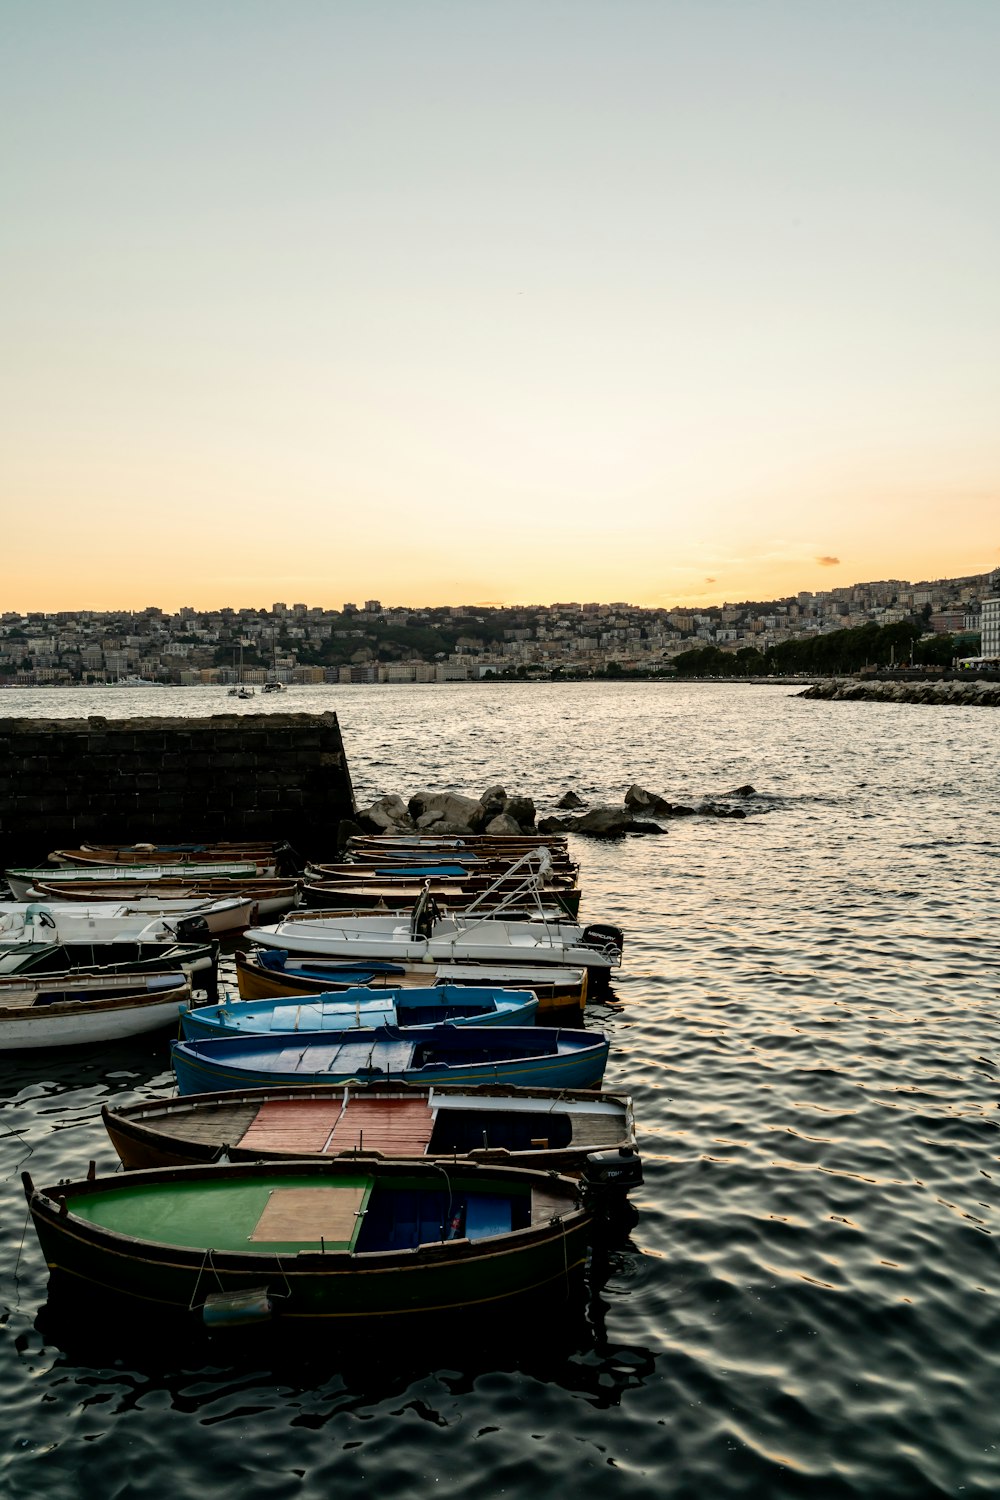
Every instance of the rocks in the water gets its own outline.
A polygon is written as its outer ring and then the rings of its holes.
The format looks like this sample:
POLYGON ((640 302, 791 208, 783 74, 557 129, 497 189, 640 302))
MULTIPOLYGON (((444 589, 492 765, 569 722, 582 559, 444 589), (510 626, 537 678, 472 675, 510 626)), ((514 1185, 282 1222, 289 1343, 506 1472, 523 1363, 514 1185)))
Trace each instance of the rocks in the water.
POLYGON ((979 679, 965 680, 958 679, 917 681, 829 679, 814 684, 797 695, 805 698, 840 701, 865 701, 889 703, 964 706, 1000 706, 1000 682, 979 679))
POLYGON ((614 805, 599 805, 581 816, 560 819, 552 818, 541 820, 538 826, 539 832, 574 832, 600 837, 618 837, 627 833, 656 834, 665 832, 656 822, 637 819, 628 807, 614 805))
POLYGON ((697 810, 702 816, 709 816, 719 818, 744 819, 748 816, 743 807, 733 807, 711 801, 702 802, 697 810))
POLYGON ((387 794, 375 800, 367 809, 359 810, 358 817, 366 831, 379 833, 400 831, 413 833, 415 825, 409 814, 407 806, 401 797, 395 794, 387 794))
MULTIPOLYGON (((376 799, 367 809, 359 810, 353 830, 388 834, 423 832, 453 837, 485 833, 497 837, 575 833, 609 838, 632 834, 661 834, 666 831, 659 819, 698 816, 739 819, 747 817, 745 809, 725 800, 705 799, 693 805, 672 802, 634 783, 627 789, 623 804, 598 804, 576 816, 550 816, 537 820, 533 798, 508 794, 502 785, 492 786, 477 799, 452 791, 419 790, 406 801, 398 795, 388 794, 376 799)), ((573 791, 567 791, 555 806, 567 811, 585 808, 587 803, 573 791)), ((748 784, 721 795, 726 799, 744 799, 756 794, 748 784)))
POLYGON ((625 794, 624 801, 626 806, 638 811, 651 813, 655 816, 665 816, 670 814, 671 804, 665 799, 633 783, 625 794))
POLYGON ((419 831, 445 835, 457 835, 482 832, 485 822, 484 806, 480 801, 454 792, 440 792, 422 791, 412 795, 407 805, 409 814, 419 831))
POLYGON ((557 808, 574 810, 586 806, 585 801, 572 790, 568 790, 559 800, 555 805, 557 808))
POLYGON ((349 839, 362 834, 366 831, 358 822, 350 819, 341 819, 337 825, 336 846, 338 852, 346 849, 349 839))
POLYGON ((514 795, 507 798, 502 809, 504 815, 512 819, 521 831, 528 832, 533 831, 535 823, 536 811, 534 802, 530 797, 514 795))
POLYGON ((479 799, 482 805, 486 822, 501 814, 504 810, 507 799, 506 789, 500 785, 496 785, 484 792, 479 799))
POLYGON ((490 820, 483 831, 487 834, 497 836, 520 836, 524 831, 517 821, 508 814, 503 812, 490 820))

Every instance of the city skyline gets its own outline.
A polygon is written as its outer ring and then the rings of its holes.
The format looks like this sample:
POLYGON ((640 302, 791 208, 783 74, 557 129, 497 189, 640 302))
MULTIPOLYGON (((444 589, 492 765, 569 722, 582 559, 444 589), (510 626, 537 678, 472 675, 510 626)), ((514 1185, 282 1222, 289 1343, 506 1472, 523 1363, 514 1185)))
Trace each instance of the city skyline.
POLYGON ((140 7, 104 0, 84 9, 54 0, 10 15, 3 76, 12 133, 1 262, 7 294, 3 498, 11 539, 0 575, 0 609, 105 610, 295 597, 332 609, 355 596, 508 606, 529 599, 624 600, 651 609, 782 598, 863 578, 967 576, 1000 565, 998 206, 988 191, 1000 114, 990 66, 1000 40, 1000 12, 982 0, 917 0, 826 12, 765 0, 739 7, 682 5, 402 3, 140 7))

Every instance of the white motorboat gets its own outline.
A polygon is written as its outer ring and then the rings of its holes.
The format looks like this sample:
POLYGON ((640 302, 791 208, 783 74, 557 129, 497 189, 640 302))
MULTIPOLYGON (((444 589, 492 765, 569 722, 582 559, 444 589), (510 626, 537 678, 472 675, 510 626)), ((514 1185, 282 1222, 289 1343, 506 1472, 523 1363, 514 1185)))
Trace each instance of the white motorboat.
POLYGON ((586 968, 595 978, 620 965, 624 937, 620 929, 609 924, 581 925, 573 920, 556 918, 543 906, 541 881, 552 866, 546 849, 529 852, 464 911, 441 915, 428 883, 407 918, 399 913, 346 915, 330 909, 295 914, 279 923, 248 929, 247 938, 263 947, 278 948, 291 953, 355 959, 387 959, 401 963, 524 963, 586 968), (511 874, 526 871, 520 885, 500 890, 511 874), (527 902, 535 905, 536 917, 525 918, 522 910, 527 902))
POLYGON ((261 947, 281 949, 293 954, 318 955, 354 960, 385 959, 401 963, 455 964, 470 963, 553 965, 586 968, 592 975, 606 973, 621 964, 622 932, 606 923, 582 927, 577 923, 512 920, 496 914, 472 917, 460 913, 435 919, 420 926, 414 923, 415 911, 408 920, 397 915, 345 917, 327 911, 291 917, 276 924, 248 929, 246 936, 261 947))

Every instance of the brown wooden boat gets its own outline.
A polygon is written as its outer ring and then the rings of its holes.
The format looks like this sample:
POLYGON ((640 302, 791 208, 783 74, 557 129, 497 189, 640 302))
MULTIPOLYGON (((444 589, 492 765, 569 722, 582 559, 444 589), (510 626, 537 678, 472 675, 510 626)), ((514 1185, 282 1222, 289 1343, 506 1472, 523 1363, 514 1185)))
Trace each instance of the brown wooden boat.
POLYGON ((200 880, 192 877, 179 879, 92 881, 84 880, 44 882, 34 885, 28 893, 28 900, 97 902, 112 901, 128 903, 145 898, 218 900, 228 897, 247 897, 254 901, 259 919, 289 910, 297 903, 302 883, 298 879, 259 878, 254 880, 216 877, 200 880))
MULTIPOLYGON (((432 879, 414 883, 399 879, 382 881, 375 879, 357 881, 339 880, 309 880, 304 883, 302 893, 305 904, 310 907, 329 909, 353 909, 410 910, 425 889, 430 892, 441 911, 464 910, 481 899, 488 888, 498 901, 522 885, 515 877, 509 884, 499 881, 491 884, 482 880, 467 883, 432 879)), ((576 920, 579 910, 581 892, 572 885, 560 886, 547 884, 538 892, 543 903, 576 920)))
POLYGON ((287 845, 248 843, 201 844, 175 845, 138 844, 134 845, 98 845, 84 844, 79 847, 54 850, 47 856, 52 864, 85 865, 167 865, 192 866, 233 862, 248 862, 256 865, 260 874, 279 875, 279 868, 287 863, 290 853, 287 845))
POLYGON ((116 1152, 127 1169, 204 1164, 226 1157, 232 1162, 357 1155, 451 1161, 460 1156, 480 1163, 516 1165, 578 1174, 593 1151, 636 1151, 632 1101, 627 1095, 597 1090, 563 1090, 492 1085, 465 1087, 350 1082, 340 1090, 279 1086, 156 1099, 102 1110, 102 1118, 116 1152))

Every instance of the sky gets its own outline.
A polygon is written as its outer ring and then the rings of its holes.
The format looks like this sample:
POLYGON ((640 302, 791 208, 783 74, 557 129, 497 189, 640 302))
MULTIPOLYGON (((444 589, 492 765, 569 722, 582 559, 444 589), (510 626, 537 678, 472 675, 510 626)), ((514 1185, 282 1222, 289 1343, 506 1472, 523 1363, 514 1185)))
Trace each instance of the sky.
POLYGON ((925 579, 983 572, 1000 564, 1000 88, 1000 4, 988 0, 206 0, 0 0, 0 75, 5 121, 0 174, 0 489, 7 545, 0 550, 0 610, 352 603, 439 604, 622 600, 651 607, 767 598, 881 578, 925 579))

